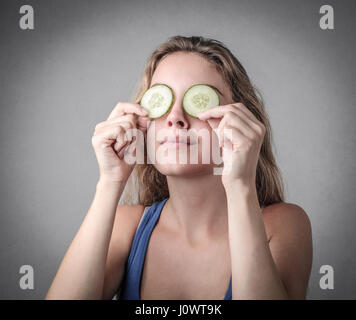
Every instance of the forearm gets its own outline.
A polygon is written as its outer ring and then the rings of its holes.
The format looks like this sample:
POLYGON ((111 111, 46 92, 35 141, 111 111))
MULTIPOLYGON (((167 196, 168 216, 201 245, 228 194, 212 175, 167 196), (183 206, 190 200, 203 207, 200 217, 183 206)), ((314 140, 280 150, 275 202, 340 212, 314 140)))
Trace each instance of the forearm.
POLYGON ((285 288, 280 278, 269 248, 268 241, 262 217, 255 186, 251 183, 236 182, 232 185, 225 188, 227 197, 228 213, 229 239, 232 269, 232 299, 284 299, 288 298, 285 288))
POLYGON ((105 272, 105 265, 118 202, 124 188, 125 184, 99 181, 96 187, 96 192, 93 200, 85 218, 65 255, 49 290, 45 299, 101 299, 105 272))

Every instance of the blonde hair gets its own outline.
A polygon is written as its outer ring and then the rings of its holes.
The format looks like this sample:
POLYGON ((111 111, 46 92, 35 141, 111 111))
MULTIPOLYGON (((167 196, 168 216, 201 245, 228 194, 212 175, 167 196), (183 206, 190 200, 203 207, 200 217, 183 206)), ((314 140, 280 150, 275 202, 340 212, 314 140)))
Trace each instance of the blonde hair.
MULTIPOLYGON (((259 203, 261 208, 276 203, 284 201, 284 190, 283 181, 272 151, 272 134, 269 120, 264 108, 264 102, 257 88, 253 86, 244 68, 238 60, 222 42, 212 39, 199 36, 186 37, 177 35, 170 38, 156 49, 151 55, 146 65, 142 76, 139 83, 139 87, 134 94, 131 102, 135 103, 139 103, 145 91, 149 88, 153 74, 159 63, 166 56, 175 52, 191 52, 198 53, 210 62, 214 64, 231 90, 233 101, 243 103, 265 127, 266 131, 260 152, 256 172, 256 189, 259 203)), ((155 168, 153 164, 146 164, 147 155, 145 151, 145 164, 136 164, 126 185, 121 201, 122 204, 139 204, 148 206, 157 201, 161 201, 169 196, 169 193, 166 176, 162 174, 155 168)))

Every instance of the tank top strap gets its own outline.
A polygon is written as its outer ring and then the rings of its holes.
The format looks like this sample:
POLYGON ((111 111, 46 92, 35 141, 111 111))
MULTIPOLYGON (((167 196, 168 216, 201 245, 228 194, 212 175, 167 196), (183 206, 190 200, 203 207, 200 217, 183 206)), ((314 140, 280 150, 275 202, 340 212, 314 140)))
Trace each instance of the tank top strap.
POLYGON ((143 212, 139 223, 137 229, 138 231, 138 227, 139 228, 146 213, 150 208, 152 206, 147 206, 145 207, 143 212))
POLYGON ((228 288, 225 295, 224 300, 232 300, 232 276, 230 276, 230 280, 228 288))
POLYGON ((163 199, 165 200, 154 202, 150 207, 146 207, 142 216, 134 237, 128 259, 125 266, 125 274, 122 283, 122 288, 119 300, 140 300, 140 288, 141 276, 147 248, 150 237, 160 215, 163 207, 168 198, 163 199))

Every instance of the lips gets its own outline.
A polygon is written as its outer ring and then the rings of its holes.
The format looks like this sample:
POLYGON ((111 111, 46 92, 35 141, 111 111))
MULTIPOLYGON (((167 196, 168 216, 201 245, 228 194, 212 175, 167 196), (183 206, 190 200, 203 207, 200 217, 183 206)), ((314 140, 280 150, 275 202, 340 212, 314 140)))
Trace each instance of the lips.
POLYGON ((161 142, 160 140, 160 144, 169 143, 175 144, 180 143, 186 144, 188 145, 195 144, 192 140, 191 142, 190 136, 185 137, 179 136, 166 136, 161 142))

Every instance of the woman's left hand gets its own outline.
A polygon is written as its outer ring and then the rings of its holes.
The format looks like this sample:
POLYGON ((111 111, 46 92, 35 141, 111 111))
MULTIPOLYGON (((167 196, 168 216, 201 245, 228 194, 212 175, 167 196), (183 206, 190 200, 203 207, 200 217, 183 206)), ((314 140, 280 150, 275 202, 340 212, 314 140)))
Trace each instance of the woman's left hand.
POLYGON ((260 149, 263 141, 266 130, 264 125, 241 103, 230 104, 211 108, 198 114, 199 120, 206 120, 218 136, 219 144, 223 149, 223 156, 224 166, 222 180, 223 184, 230 184, 236 181, 240 180, 244 182, 255 184, 256 172, 260 149))

